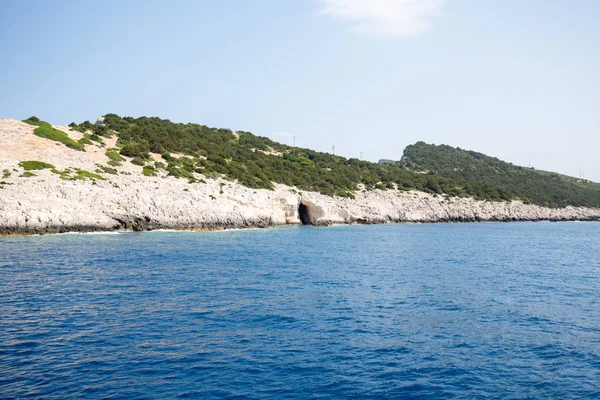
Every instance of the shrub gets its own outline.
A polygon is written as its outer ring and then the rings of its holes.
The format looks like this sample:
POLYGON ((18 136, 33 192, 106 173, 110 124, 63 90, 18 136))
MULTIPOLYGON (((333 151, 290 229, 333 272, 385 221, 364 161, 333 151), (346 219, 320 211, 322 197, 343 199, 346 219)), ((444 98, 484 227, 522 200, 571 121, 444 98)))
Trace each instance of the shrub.
POLYGON ((120 154, 127 157, 131 157, 143 159, 150 159, 149 149, 145 146, 137 143, 127 143, 120 149, 120 154))
POLYGON ((11 176, 11 172, 7 169, 5 169, 3 170, 3 174, 2 178, 7 178, 11 176))
POLYGON ((157 176, 157 171, 154 167, 145 165, 143 168, 143 175, 148 176, 157 176))
POLYGON ((145 166, 145 161, 140 158, 136 157, 137 158, 133 158, 130 162, 135 165, 141 166, 145 166))
POLYGON ((29 171, 25 171, 24 173, 19 176, 24 177, 32 177, 37 176, 36 174, 29 171))
POLYGON ((188 180, 193 179, 191 180, 195 179, 194 175, 191 173, 183 169, 173 165, 170 163, 167 167, 168 174, 169 176, 173 176, 177 178, 187 178, 188 180))

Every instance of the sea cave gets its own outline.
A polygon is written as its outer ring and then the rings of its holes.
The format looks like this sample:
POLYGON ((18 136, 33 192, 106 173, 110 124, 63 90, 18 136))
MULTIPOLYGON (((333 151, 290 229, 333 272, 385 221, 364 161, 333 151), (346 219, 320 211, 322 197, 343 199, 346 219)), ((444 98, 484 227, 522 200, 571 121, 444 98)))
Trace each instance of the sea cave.
POLYGON ((313 221, 312 221, 309 208, 308 206, 302 203, 300 203, 298 208, 299 218, 301 222, 303 225, 307 225, 312 224, 313 221))

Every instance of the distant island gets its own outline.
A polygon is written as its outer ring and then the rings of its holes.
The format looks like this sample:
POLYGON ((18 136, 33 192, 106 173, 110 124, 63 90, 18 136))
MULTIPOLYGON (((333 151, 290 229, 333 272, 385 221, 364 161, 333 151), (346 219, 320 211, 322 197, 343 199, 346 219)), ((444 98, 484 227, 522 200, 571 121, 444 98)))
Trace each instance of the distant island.
POLYGON ((407 147, 399 160, 381 160, 376 163, 285 145, 248 132, 215 128, 193 123, 184 124, 153 117, 136 118, 107 114, 94 122, 72 123, 67 126, 54 126, 35 117, 22 121, 0 119, 0 234, 20 234, 127 229, 140 230, 163 229, 219 229, 299 224, 327 225, 335 223, 561 220, 600 220, 600 184, 555 173, 517 166, 477 152, 419 142, 407 147))

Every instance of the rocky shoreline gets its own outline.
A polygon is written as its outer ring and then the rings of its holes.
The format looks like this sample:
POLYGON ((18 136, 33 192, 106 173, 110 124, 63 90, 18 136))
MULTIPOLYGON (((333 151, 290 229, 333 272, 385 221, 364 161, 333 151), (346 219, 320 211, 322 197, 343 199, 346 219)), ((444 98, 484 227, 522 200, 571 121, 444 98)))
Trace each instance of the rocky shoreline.
MULTIPOLYGON (((471 198, 456 198, 413 191, 385 190, 357 191, 354 199, 342 197, 330 197, 314 192, 302 192, 296 188, 275 184, 275 190, 253 189, 222 179, 214 179, 198 174, 196 183, 170 176, 163 170, 156 176, 144 176, 142 167, 125 161, 110 174, 97 169, 107 163, 106 149, 115 146, 116 138, 106 139, 104 145, 88 145, 84 152, 71 149, 59 143, 35 136, 32 126, 15 120, 0 119, 0 209, 0 235, 15 235, 132 230, 141 231, 164 229, 204 231, 209 230, 274 227, 289 224, 310 224, 316 226, 326 226, 334 224, 374 224, 396 222, 429 223, 438 222, 533 221, 600 221, 600 209, 573 207, 554 209, 523 203, 519 201, 503 202, 478 201, 471 198), (52 164, 54 169, 27 171, 18 163, 28 159, 52 164), (61 173, 68 170, 90 172, 89 176, 67 180, 61 173)), ((58 127, 76 140, 83 135, 66 127, 58 127)))
POLYGON ((600 221, 600 210, 580 207, 556 209, 524 204, 518 201, 506 202, 488 202, 465 198, 451 198, 413 191, 379 190, 358 192, 355 199, 329 197, 313 192, 300 193, 294 188, 277 184, 275 191, 251 189, 229 181, 209 180, 204 183, 192 183, 171 177, 148 177, 137 175, 117 175, 103 181, 65 181, 49 171, 40 171, 36 177, 25 178, 17 177, 0 189, 0 235, 18 235, 75 232, 122 231, 145 231, 161 229, 204 231, 226 229, 263 228, 292 224, 309 224, 315 226, 326 226, 334 224, 374 224, 404 222, 411 223, 521 221, 600 221))

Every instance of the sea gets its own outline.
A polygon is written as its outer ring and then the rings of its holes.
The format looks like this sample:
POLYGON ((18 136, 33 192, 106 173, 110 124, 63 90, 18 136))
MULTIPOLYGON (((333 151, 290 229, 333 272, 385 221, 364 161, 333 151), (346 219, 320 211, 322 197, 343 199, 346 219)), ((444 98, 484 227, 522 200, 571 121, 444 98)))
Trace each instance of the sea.
POLYGON ((160 232, 97 234, 71 234, 0 238, 0 399, 44 398, 49 399, 436 399, 440 398, 545 399, 600 398, 600 223, 574 222, 540 223, 401 224, 341 226, 318 228, 300 226, 213 232, 160 232))

